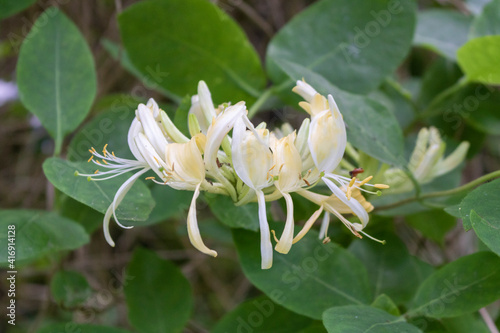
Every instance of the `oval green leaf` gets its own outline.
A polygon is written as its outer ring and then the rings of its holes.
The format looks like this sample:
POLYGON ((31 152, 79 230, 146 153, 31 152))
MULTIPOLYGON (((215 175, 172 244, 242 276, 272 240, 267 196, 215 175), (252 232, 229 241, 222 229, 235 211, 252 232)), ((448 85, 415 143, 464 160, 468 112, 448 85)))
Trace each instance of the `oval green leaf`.
POLYGON ((204 195, 208 202, 211 211, 220 222, 232 228, 241 228, 255 231, 259 230, 258 205, 255 203, 249 203, 243 206, 235 206, 231 199, 227 196, 215 195, 208 193, 204 195))
POLYGON ((75 249, 89 242, 89 237, 82 226, 73 221, 50 212, 31 210, 0 210, 0 227, 2 231, 0 234, 0 248, 5 249, 0 252, 0 266, 9 266, 7 247, 14 242, 15 250, 15 261, 14 265, 33 260, 58 251, 75 249), (8 227, 12 225, 15 227, 15 233, 8 232, 8 227), (9 241, 8 236, 15 236, 13 241, 9 241))
POLYGON ((119 17, 120 29, 125 48, 134 66, 151 81, 179 96, 194 95, 199 80, 206 80, 216 104, 229 101, 235 103, 241 100, 250 101, 257 97, 265 85, 266 80, 258 56, 242 30, 230 17, 210 2, 203 0, 153 0, 136 3, 124 11, 119 17))
POLYGON ((500 84, 500 68, 498 65, 498 60, 500 57, 500 38, 499 34, 494 36, 486 36, 473 39, 468 42, 459 49, 457 53, 458 62, 461 68, 467 76, 468 80, 481 83, 490 84, 500 84))
MULTIPOLYGON (((285 255, 274 252, 273 267, 267 270, 261 269, 260 242, 259 233, 238 229, 233 229, 233 236, 244 272, 249 280, 275 302, 290 310, 311 318, 320 319, 323 311, 330 307, 354 304, 358 305, 367 304, 373 300, 366 271, 363 265, 352 255, 347 251, 334 243, 324 244, 318 238, 317 232, 311 231, 299 242, 293 245, 291 251, 285 255), (310 299, 316 295, 321 295, 315 298, 314 303, 310 299)), ((284 223, 270 223, 270 227, 280 234, 284 223)))
POLYGON ((386 77, 392 73, 403 60, 410 48, 415 25, 416 7, 414 1, 408 0, 395 1, 387 0, 377 0, 358 2, 347 0, 323 0, 312 5, 296 16, 279 31, 269 44, 266 60, 270 77, 276 82, 282 82, 286 77, 277 66, 284 61, 296 63, 322 74, 328 80, 340 88, 354 93, 366 93, 376 88, 386 77))
POLYGON ((127 275, 129 280, 124 287, 124 291, 128 308, 128 314, 131 324, 139 331, 143 333, 172 332, 181 332, 189 318, 193 307, 192 293, 190 285, 177 266, 160 258, 153 252, 139 248, 134 251, 132 259, 127 268, 127 275))
MULTIPOLYGON (((120 186, 130 177, 130 174, 124 175, 103 181, 88 181, 86 177, 75 175, 75 171, 85 174, 92 174, 96 169, 96 165, 92 163, 82 162, 71 162, 57 158, 49 158, 44 162, 43 167, 44 172, 48 180, 58 189, 72 198, 87 205, 100 212, 105 213, 120 186)), ((147 219, 155 204, 148 187, 141 181, 137 180, 116 210, 117 217, 124 220, 139 221, 143 221, 147 219)))
POLYGON ((42 124, 55 139, 56 145, 56 154, 60 152, 61 147, 64 136, 73 130, 83 121, 90 109, 96 93, 96 78, 93 58, 85 40, 75 25, 61 12, 56 7, 51 7, 44 12, 34 24, 32 29, 22 44, 17 65, 18 86, 21 100, 26 107, 39 118, 42 124))
POLYGON ((413 305, 408 314, 409 316, 422 315, 435 318, 454 317, 473 312, 491 303, 500 298, 500 258, 496 255, 490 252, 480 252, 466 256, 448 264, 431 275, 421 284, 413 301, 413 305))
POLYGON ((346 306, 328 309, 323 315, 323 322, 329 333, 404 333, 422 333, 418 328, 405 322, 403 318, 391 315, 382 310, 367 306, 346 306))

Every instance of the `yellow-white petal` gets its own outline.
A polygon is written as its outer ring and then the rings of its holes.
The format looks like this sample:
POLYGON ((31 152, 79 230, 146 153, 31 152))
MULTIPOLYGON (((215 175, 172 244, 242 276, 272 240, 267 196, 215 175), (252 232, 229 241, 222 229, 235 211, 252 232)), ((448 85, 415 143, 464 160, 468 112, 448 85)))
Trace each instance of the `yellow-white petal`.
POLYGON ((198 198, 200 191, 199 191, 201 183, 196 187, 190 206, 187 219, 187 226, 188 234, 190 241, 194 247, 203 253, 207 254, 211 256, 216 257, 217 256, 217 252, 208 248, 204 243, 201 237, 197 221, 196 206, 196 199, 198 198))
POLYGON ((284 198, 285 198, 287 210, 287 216, 284 230, 283 231, 278 243, 276 244, 275 249, 278 252, 285 254, 289 252, 291 248, 293 242, 294 234, 294 228, 293 205, 293 201, 289 193, 282 193, 284 198))
POLYGON ((259 225, 260 227, 261 249, 261 269, 267 269, 271 268, 273 260, 273 252, 270 233, 266 212, 265 198, 262 191, 258 190, 256 193, 258 200, 259 225))

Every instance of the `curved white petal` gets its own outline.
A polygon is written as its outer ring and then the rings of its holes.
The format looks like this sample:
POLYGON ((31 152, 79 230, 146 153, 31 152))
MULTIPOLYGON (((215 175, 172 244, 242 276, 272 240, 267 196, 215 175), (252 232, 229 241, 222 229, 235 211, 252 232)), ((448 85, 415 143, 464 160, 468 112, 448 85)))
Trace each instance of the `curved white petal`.
POLYGON ((368 214, 361 204, 357 200, 353 198, 348 200, 345 193, 339 188, 330 180, 324 177, 322 179, 332 192, 346 205, 347 205, 360 220, 364 228, 366 226, 369 220, 368 214))
POLYGON ((147 137, 143 133, 139 133, 135 138, 135 141, 138 149, 144 158, 145 161, 150 167, 162 180, 166 181, 166 176, 161 170, 162 168, 168 170, 168 169, 162 158, 156 151, 152 146, 147 137))
POLYGON ((269 227, 267 219, 265 201, 264 193, 259 190, 256 193, 258 200, 259 219, 261 244, 261 269, 267 269, 271 268, 273 260, 273 252, 271 240, 269 227))
POLYGON ((134 118, 128 132, 128 139, 127 137, 129 148, 134 156, 138 161, 142 161, 145 162, 145 160, 139 150, 137 146, 135 141, 135 137, 140 133, 142 132, 143 134, 143 128, 141 124, 137 118, 134 118))
POLYGON ((161 156, 164 154, 166 147, 168 143, 163 133, 155 119, 150 109, 143 104, 139 104, 137 111, 137 116, 143 127, 144 133, 158 154, 161 156))
POLYGON ((140 176, 149 170, 149 168, 145 168, 132 176, 120 186, 115 195, 112 203, 113 211, 113 216, 115 220, 115 221, 119 226, 123 228, 128 229, 132 228, 132 226, 125 226, 120 223, 116 216, 116 209, 135 182, 140 176))
POLYGON ((160 110, 158 105, 154 99, 152 98, 150 98, 147 103, 146 105, 152 112, 155 119, 158 117, 160 110))
POLYGON ((285 198, 287 210, 287 216, 285 226, 279 241, 276 245, 274 249, 278 252, 285 254, 289 252, 291 248, 294 236, 294 228, 293 205, 293 201, 289 193, 284 192, 286 193, 282 193, 283 197, 285 198))
POLYGON ((224 138, 234 126, 235 121, 245 115, 246 108, 244 102, 239 102, 233 106, 229 107, 215 119, 210 126, 207 132, 207 142, 204 154, 204 160, 206 168, 209 171, 217 172, 218 168, 216 160, 219 149, 224 138))
POLYGON ((194 247, 203 253, 207 254, 211 256, 215 257, 217 256, 217 252, 208 248, 204 243, 201 237, 197 221, 196 206, 196 199, 198 198, 200 191, 200 187, 201 183, 197 185, 190 206, 187 219, 187 226, 188 234, 190 241, 194 247))
POLYGON ((130 226, 125 226, 121 225, 116 217, 115 212, 116 208, 121 202, 136 180, 144 173, 150 169, 146 168, 135 174, 122 184, 116 193, 114 197, 113 201, 108 208, 105 214, 103 221, 103 230, 105 238, 109 245, 113 247, 116 246, 110 234, 109 229, 110 220, 111 216, 114 216, 116 223, 122 227, 128 229, 133 228, 130 226))
POLYGON ((328 228, 330 221, 330 213, 326 211, 325 211, 320 229, 319 235, 319 239, 322 239, 326 237, 327 235, 328 228))
POLYGON ((310 85, 303 81, 299 80, 296 81, 296 85, 292 90, 293 92, 299 95, 305 99, 308 103, 312 102, 313 98, 317 93, 317 91, 310 85))
MULTIPOLYGON (((312 117, 309 131, 308 144, 311 155, 317 168, 323 172, 331 172, 337 167, 343 157, 347 141, 345 126, 340 113, 329 110, 325 110, 312 117)), ((332 107, 333 110, 336 108, 332 107)))

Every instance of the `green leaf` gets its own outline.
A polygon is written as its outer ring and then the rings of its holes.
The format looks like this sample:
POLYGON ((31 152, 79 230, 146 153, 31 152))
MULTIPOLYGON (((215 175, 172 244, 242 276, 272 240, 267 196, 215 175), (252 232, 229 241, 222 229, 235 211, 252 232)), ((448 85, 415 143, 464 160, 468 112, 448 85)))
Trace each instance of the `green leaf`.
POLYGON ((403 318, 391 315, 382 310, 366 306, 346 306, 328 309, 323 315, 323 322, 329 333, 363 333, 367 332, 374 333, 399 333, 403 332, 408 333, 416 333, 421 332, 418 328, 405 322, 403 318))
POLYGON ((482 185, 471 192, 465 197, 460 205, 460 210, 463 219, 464 227, 469 226, 473 228, 477 235, 491 250, 500 255, 500 207, 498 204, 500 201, 500 178, 489 183, 482 185))
POLYGON ((120 29, 125 48, 134 66, 152 81, 180 96, 193 95, 196 91, 198 80, 205 80, 211 91, 215 103, 221 103, 229 100, 234 103, 243 100, 250 101, 257 97, 265 85, 266 80, 257 54, 241 29, 228 15, 211 3, 204 0, 153 0, 134 4, 125 10, 119 17, 120 29))
POLYGON ((448 214, 440 210, 433 210, 419 213, 406 216, 405 219, 407 223, 414 228, 418 230, 426 237, 438 243, 443 244, 444 240, 444 236, 456 225, 456 219, 448 214))
POLYGON ((470 81, 488 84, 500 84, 500 68, 498 65, 498 60, 500 56, 500 36, 496 35, 497 36, 488 36, 472 39, 459 49, 457 53, 458 63, 470 81))
MULTIPOLYGON (((371 300, 371 293, 365 268, 357 259, 344 249, 334 243, 324 244, 319 240, 317 231, 311 231, 300 241, 293 245, 289 253, 285 255, 274 252, 273 268, 266 270, 261 270, 260 238, 258 233, 240 229, 233 229, 233 235, 243 270, 249 280, 275 302, 296 313, 320 320, 323 310, 335 306, 368 304, 371 300), (316 297, 312 303, 311 299, 312 295, 321 295, 321 297, 316 297)), ((270 228, 275 230, 279 236, 284 223, 270 223, 270 228)))
POLYGON ((417 20, 418 22, 413 43, 415 45, 424 47, 444 56, 452 60, 456 60, 457 56, 457 50, 467 42, 470 26, 472 21, 472 17, 463 14, 457 11, 442 9, 432 9, 419 12, 417 20))
POLYGON ((374 301, 371 305, 372 307, 380 309, 390 314, 395 316, 399 316, 400 312, 397 306, 390 297, 385 294, 380 294, 374 301))
POLYGON ((300 65, 284 61, 283 60, 280 64, 283 69, 293 80, 299 80, 303 78, 319 92, 325 95, 332 94, 342 114, 347 127, 347 140, 357 148, 378 159, 386 163, 401 166, 406 165, 406 161, 403 157, 403 139, 402 132, 394 115, 379 103, 371 99, 357 95, 350 94, 337 88, 319 74, 315 73, 300 65))
POLYGON ((210 209, 217 219, 224 224, 232 228, 241 228, 255 231, 259 230, 258 206, 257 203, 251 203, 241 206, 235 206, 232 200, 227 196, 215 195, 207 193, 205 196, 209 205, 210 209))
POLYGON ((33 4, 36 0, 2 0, 0 4, 0 20, 6 18, 15 14, 27 8, 33 4))
POLYGON ((132 259, 127 268, 127 274, 131 280, 124 287, 130 322, 141 333, 173 332, 181 332, 189 318, 193 307, 192 292, 189 283, 176 265, 160 258, 153 252, 139 248, 134 251, 132 259))
POLYGON ((315 72, 321 73, 328 80, 340 88, 354 93, 366 93, 374 89, 397 68, 409 51, 414 30, 416 7, 414 1, 406 0, 398 1, 376 0, 359 3, 348 0, 323 0, 312 5, 297 15, 278 32, 269 44, 266 60, 270 77, 276 82, 282 82, 286 77, 278 67, 284 62, 291 62, 299 64, 315 72))
POLYGON ((50 212, 31 210, 0 210, 0 227, 2 231, 0 234, 0 247, 6 250, 0 251, 0 266, 7 267, 8 259, 8 246, 13 244, 9 240, 8 236, 15 236, 15 259, 17 264, 36 259, 55 252, 65 250, 72 250, 80 247, 89 242, 89 236, 82 227, 73 221, 50 212), (15 226, 15 233, 8 232, 10 224, 15 226))
POLYGON ((88 324, 78 324, 74 322, 69 322, 65 323, 52 324, 41 329, 36 332, 39 333, 52 333, 67 332, 90 333, 132 333, 126 330, 112 327, 98 325, 88 324))
POLYGON ((246 301, 224 316, 210 332, 214 333, 239 332, 255 332, 253 333, 266 332, 280 333, 297 332, 312 325, 313 320, 290 311, 276 304, 265 296, 261 296, 252 300, 246 301))
POLYGON ((408 315, 412 316, 417 315, 423 315, 434 318, 451 317, 457 316, 473 312, 483 307, 496 300, 500 297, 500 258, 496 255, 490 252, 479 252, 461 258, 448 264, 431 275, 420 285, 408 315))
POLYGON ((472 24, 470 34, 471 37, 477 37, 491 35, 500 35, 500 0, 493 0, 483 8, 483 10, 481 14, 475 18, 472 24))
POLYGON ((51 7, 44 12, 34 24, 32 29, 22 44, 17 65, 18 86, 21 100, 26 107, 39 118, 42 124, 55 139, 57 155, 60 151, 64 136, 73 130, 83 121, 90 109, 96 93, 96 78, 93 58, 85 40, 75 25, 61 12, 56 7, 51 7))
POLYGON ((418 269, 408 252, 404 243, 392 234, 388 233, 374 236, 387 241, 385 245, 375 242, 363 239, 354 241, 349 247, 349 251, 361 261, 367 269, 370 283, 375 296, 386 294, 398 304, 402 304, 411 300, 421 280, 419 278, 418 269))
MULTIPOLYGON (((57 158, 48 158, 43 165, 44 172, 48 180, 58 189, 72 198, 87 205, 100 212, 105 213, 120 186, 127 180, 130 175, 124 175, 103 181, 88 181, 86 177, 80 176, 75 176, 75 171, 85 174, 92 174, 96 168, 95 164, 84 162, 71 162, 57 158)), ((150 192, 146 185, 140 181, 137 180, 116 210, 116 214, 119 219, 137 221, 143 221, 147 219, 155 204, 150 192)))
POLYGON ((50 284, 51 293, 55 301, 65 307, 74 307, 83 303, 92 295, 92 289, 84 276, 77 272, 73 271, 58 271, 53 277, 50 284))

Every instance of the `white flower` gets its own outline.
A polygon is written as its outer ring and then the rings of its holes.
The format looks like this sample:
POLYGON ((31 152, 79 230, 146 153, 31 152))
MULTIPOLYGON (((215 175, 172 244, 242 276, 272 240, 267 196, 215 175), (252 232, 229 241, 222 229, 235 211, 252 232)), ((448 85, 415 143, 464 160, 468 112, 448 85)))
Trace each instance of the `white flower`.
POLYGON ((261 237, 261 253, 262 257, 261 264, 262 269, 269 269, 272 265, 272 247, 269 227, 266 214, 265 198, 262 189, 269 186, 273 182, 269 172, 272 166, 273 158, 269 145, 269 132, 267 129, 255 130, 258 132, 251 131, 247 131, 243 118, 237 119, 233 130, 232 147, 232 158, 234 170, 242 181, 255 192, 257 197, 259 210, 259 221, 261 237))
POLYGON ((194 114, 198 121, 201 130, 205 135, 211 123, 213 118, 216 117, 216 113, 209 89, 204 81, 200 81, 198 85, 198 95, 192 96, 191 101, 192 104, 188 114, 194 114))

